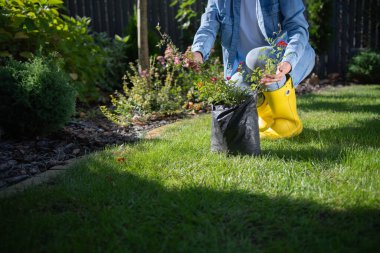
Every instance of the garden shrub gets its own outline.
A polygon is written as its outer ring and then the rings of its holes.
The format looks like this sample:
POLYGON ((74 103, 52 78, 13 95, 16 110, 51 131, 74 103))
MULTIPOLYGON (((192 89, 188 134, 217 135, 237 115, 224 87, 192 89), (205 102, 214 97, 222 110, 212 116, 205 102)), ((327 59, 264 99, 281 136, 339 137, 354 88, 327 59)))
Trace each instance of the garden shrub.
POLYGON ((137 116, 142 120, 147 120, 153 115, 166 115, 180 112, 185 99, 185 95, 182 91, 181 87, 174 78, 178 69, 174 64, 162 65, 160 60, 156 60, 154 56, 150 58, 150 70, 139 70, 139 64, 130 63, 129 69, 124 77, 123 88, 123 93, 115 91, 115 95, 111 95, 112 108, 110 109, 104 106, 99 107, 106 117, 115 123, 121 125, 127 125, 131 123, 133 117, 137 116))
POLYGON ((27 135, 31 135, 50 132, 56 130, 69 120, 75 111, 75 100, 76 94, 74 89, 70 82, 70 78, 67 73, 62 70, 60 66, 60 61, 55 57, 36 57, 26 62, 11 60, 7 61, 5 65, 0 67, 0 126, 3 127, 6 133, 12 135, 20 134, 27 135))
MULTIPOLYGON (((245 100, 247 99, 247 93, 240 89, 235 86, 235 82, 231 80, 225 80, 224 77, 223 69, 220 64, 214 64, 220 62, 217 58, 214 62, 207 63, 202 66, 202 73, 195 76, 196 83, 195 85, 195 89, 191 91, 194 100, 196 110, 196 103, 201 103, 205 106, 217 105, 221 104, 227 106, 233 106, 241 104, 245 100)), ((188 98, 189 98, 190 93, 189 91, 188 98)))
POLYGON ((58 52, 65 62, 64 67, 75 82, 80 95, 80 99, 85 100, 95 99, 98 94, 95 85, 103 82, 104 73, 103 62, 104 51, 95 42, 88 27, 90 22, 90 18, 78 18, 69 17, 58 12, 63 6, 63 0, 46 0, 42 1, 28 0, 0 0, 0 57, 12 57, 18 60, 25 60, 29 58, 38 51, 40 53, 46 56, 53 52, 58 52))
MULTIPOLYGON (((101 105, 100 109, 107 118, 117 124, 122 125, 129 125, 137 115, 138 120, 147 120, 152 116, 174 114, 182 113, 184 109, 193 109, 194 101, 197 101, 197 110, 203 109, 203 102, 199 100, 199 92, 194 88, 195 81, 200 72, 200 67, 192 58, 192 54, 189 48, 183 55, 178 49, 167 34, 162 34, 159 25, 156 28, 162 38, 157 45, 158 48, 165 48, 164 55, 154 56, 150 57, 150 64, 149 69, 145 70, 141 69, 141 65, 132 63, 124 76, 123 93, 117 92, 111 96, 111 109, 101 105)), ((219 73, 223 74, 222 67, 220 63, 216 69, 220 70, 219 73)))
POLYGON ((348 77, 352 80, 362 83, 380 83, 380 54, 374 51, 367 50, 360 53, 352 58, 349 64, 348 71, 348 77))

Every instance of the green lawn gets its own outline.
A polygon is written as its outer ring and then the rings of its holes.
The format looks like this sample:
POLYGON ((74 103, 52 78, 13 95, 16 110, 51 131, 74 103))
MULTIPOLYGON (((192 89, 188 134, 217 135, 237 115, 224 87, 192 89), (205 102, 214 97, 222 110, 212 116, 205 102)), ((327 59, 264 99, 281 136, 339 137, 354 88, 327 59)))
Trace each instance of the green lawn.
POLYGON ((380 245, 380 85, 374 86, 356 86, 325 90, 321 92, 302 96, 298 100, 300 115, 304 123, 304 131, 300 136, 287 140, 261 142, 263 153, 260 157, 227 156, 222 154, 210 153, 210 114, 190 120, 185 120, 168 128, 161 138, 109 149, 91 156, 81 162, 62 177, 46 185, 33 188, 24 193, 0 201, 0 252, 235 252, 379 252, 380 245))

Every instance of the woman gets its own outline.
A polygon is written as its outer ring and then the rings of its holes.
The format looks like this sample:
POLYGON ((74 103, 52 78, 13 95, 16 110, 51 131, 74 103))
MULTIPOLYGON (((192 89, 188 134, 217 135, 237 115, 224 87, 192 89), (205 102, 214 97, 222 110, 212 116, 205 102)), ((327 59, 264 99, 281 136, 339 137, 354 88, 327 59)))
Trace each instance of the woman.
POLYGON ((269 55, 268 40, 285 40, 287 45, 282 59, 277 68, 277 73, 273 75, 265 75, 261 81, 265 86, 262 102, 258 105, 260 137, 274 139, 294 136, 302 132, 302 124, 296 112, 296 100, 294 88, 312 71, 315 63, 315 53, 309 43, 308 24, 303 14, 305 8, 302 0, 209 0, 199 28, 195 35, 192 50, 195 60, 202 63, 208 58, 216 38, 218 31, 220 31, 223 56, 225 78, 236 80, 240 86, 248 86, 236 73, 239 63, 244 60, 249 71, 261 66, 258 57, 263 54, 269 55), (291 78, 287 80, 288 74, 291 78))

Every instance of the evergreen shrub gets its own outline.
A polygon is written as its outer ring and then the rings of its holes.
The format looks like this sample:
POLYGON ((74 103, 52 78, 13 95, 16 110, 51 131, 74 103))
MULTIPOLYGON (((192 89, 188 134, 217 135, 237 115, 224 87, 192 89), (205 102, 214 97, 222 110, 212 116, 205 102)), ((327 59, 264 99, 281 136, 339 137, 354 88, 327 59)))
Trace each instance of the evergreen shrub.
POLYGON ((369 83, 371 84, 376 83, 380 83, 380 54, 374 51, 368 50, 360 53, 352 58, 349 65, 348 70, 348 75, 349 79, 362 83, 369 83))
POLYGON ((70 78, 67 73, 62 70, 60 66, 60 62, 54 57, 36 57, 26 62, 11 60, 7 61, 5 65, 0 67, 0 126, 4 129, 6 134, 13 135, 31 135, 48 133, 58 129, 69 120, 75 111, 75 104, 76 92, 70 82, 70 78))

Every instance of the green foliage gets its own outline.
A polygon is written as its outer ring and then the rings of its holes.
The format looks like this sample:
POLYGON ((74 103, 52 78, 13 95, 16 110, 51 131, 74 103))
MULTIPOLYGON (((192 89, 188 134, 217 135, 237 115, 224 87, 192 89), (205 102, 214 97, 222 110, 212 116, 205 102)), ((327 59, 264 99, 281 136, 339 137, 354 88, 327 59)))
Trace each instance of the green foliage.
POLYGON ((177 20, 181 25, 180 27, 185 30, 189 28, 192 22, 192 20, 198 16, 198 14, 193 8, 196 3, 196 0, 172 0, 171 4, 170 5, 171 7, 175 6, 179 4, 179 6, 177 14, 175 18, 177 19, 177 20))
POLYGON ((95 33, 94 36, 96 44, 104 50, 105 54, 103 58, 103 67, 105 70, 105 74, 103 82, 99 83, 99 87, 103 90, 109 91, 117 88, 121 88, 120 85, 122 81, 122 78, 125 72, 129 67, 129 62, 131 61, 131 57, 128 53, 128 51, 130 36, 122 37, 115 35, 114 39, 110 38, 106 33, 95 33))
MULTIPOLYGON (((263 54, 259 56, 259 60, 265 63, 264 67, 257 67, 246 77, 246 81, 250 83, 253 90, 260 86, 261 79, 268 74, 272 75, 276 74, 277 68, 284 56, 283 55, 287 45, 287 43, 283 40, 276 44, 275 43, 276 40, 268 38, 267 40, 270 46, 271 46, 270 50, 267 54, 263 54)), ((263 51, 267 50, 264 47, 262 50, 263 51)))
POLYGON ((188 97, 191 94, 193 99, 197 102, 203 102, 207 105, 216 105, 221 104, 227 106, 233 106, 238 105, 247 99, 247 92, 235 86, 235 82, 231 80, 226 81, 224 78, 223 68, 218 59, 211 62, 207 62, 201 66, 201 70, 195 77, 196 83, 195 88, 195 92, 191 93, 189 92, 188 97))
POLYGON ((309 31, 311 43, 318 53, 322 53, 327 50, 330 44, 332 32, 331 23, 330 21, 332 17, 332 0, 307 0, 306 3, 307 8, 308 20, 310 26, 309 31))
POLYGON ((164 114, 171 114, 183 111, 182 105, 186 99, 186 93, 193 86, 194 73, 190 68, 190 64, 188 60, 173 43, 167 34, 162 34, 158 25, 157 29, 163 39, 157 44, 158 48, 166 47, 164 56, 151 57, 149 70, 141 70, 141 66, 138 64, 131 63, 124 77, 123 89, 123 93, 117 92, 111 96, 112 109, 101 105, 100 109, 106 117, 115 123, 121 125, 129 125, 134 117, 141 119, 149 119, 151 115, 164 114))
MULTIPOLYGON (((182 29, 180 40, 182 45, 191 45, 193 40, 194 35, 199 26, 201 18, 202 12, 198 11, 198 13, 195 8, 196 6, 196 0, 171 0, 170 6, 174 8, 177 13, 175 18, 177 21, 179 29, 182 29)), ((221 54, 221 46, 218 42, 213 47, 221 54)), ((205 1, 201 1, 203 6, 207 3, 205 1)))
POLYGON ((174 61, 176 67, 180 70, 176 76, 181 81, 184 83, 188 82, 188 85, 182 85, 187 88, 187 104, 185 104, 185 108, 198 110, 203 109, 204 105, 219 104, 230 106, 239 104, 246 99, 246 92, 234 86, 234 82, 228 82, 224 81, 223 68, 217 57, 214 61, 210 60, 201 65, 194 60, 189 48, 183 55, 174 44, 169 36, 166 34, 161 33, 160 26, 156 27, 162 38, 162 39, 158 45, 160 47, 167 45, 164 58, 169 62, 174 61), (177 59, 177 64, 175 63, 177 59))
POLYGON ((173 64, 163 65, 151 56, 149 72, 145 71, 138 71, 141 66, 130 63, 130 66, 124 78, 123 94, 118 92, 111 96, 112 109, 102 106, 99 108, 108 119, 119 125, 129 125, 135 115, 146 120, 153 114, 170 114, 179 112, 184 101, 184 96, 181 88, 174 77, 180 69, 173 64))
POLYGON ((59 9, 63 7, 63 0, 46 0, 42 1, 28 0, 1 0, 0 15, 0 56, 7 57, 11 57, 21 60, 25 60, 29 58, 38 51, 44 55, 48 55, 52 52, 58 52, 60 56, 64 59, 64 68, 71 76, 76 83, 77 88, 80 92, 80 98, 83 100, 90 100, 97 97, 97 92, 94 84, 101 83, 104 75, 103 62, 103 57, 105 54, 101 47, 96 45, 92 36, 90 35, 88 26, 90 22, 90 18, 75 18, 60 14, 59 9))
MULTIPOLYGON (((232 78, 227 76, 227 82, 224 78, 222 65, 218 62, 206 63, 201 66, 201 70, 195 77, 197 78, 196 91, 190 94, 197 100, 206 102, 208 104, 222 104, 226 106, 233 106, 241 104, 247 97, 250 91, 248 90, 242 90, 241 88, 237 87, 235 81, 229 80, 232 78)), ((286 46, 285 41, 281 41, 277 44, 275 44, 276 39, 268 39, 268 42, 271 46, 268 54, 261 54, 258 59, 265 64, 262 66, 258 67, 251 72, 247 73, 243 61, 239 64, 236 75, 241 75, 244 81, 251 84, 251 90, 262 89, 263 87, 260 83, 265 74, 275 74, 279 63, 281 62, 283 53, 284 53, 286 46)))
POLYGON ((348 70, 348 74, 350 79, 355 80, 362 83, 380 83, 380 54, 376 52, 368 50, 369 51, 364 51, 353 57, 349 65, 348 70))
POLYGON ((74 89, 70 83, 70 78, 67 73, 63 71, 59 65, 60 61, 55 57, 37 57, 25 62, 21 62, 13 60, 8 60, 4 66, 0 67, 0 125, 5 129, 6 133, 13 134, 22 134, 29 135, 41 133, 47 133, 56 130, 69 120, 75 111, 75 100, 76 94, 74 89))

